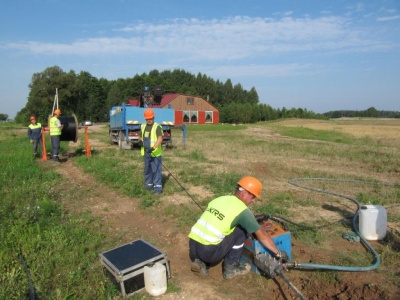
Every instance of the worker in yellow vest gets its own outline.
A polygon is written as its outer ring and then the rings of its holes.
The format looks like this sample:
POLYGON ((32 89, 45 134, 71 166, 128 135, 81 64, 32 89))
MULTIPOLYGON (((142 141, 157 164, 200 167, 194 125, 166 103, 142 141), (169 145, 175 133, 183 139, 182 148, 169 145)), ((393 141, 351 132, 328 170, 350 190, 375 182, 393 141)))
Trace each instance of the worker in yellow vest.
POLYGON ((156 194, 162 194, 162 143, 163 139, 162 135, 163 133, 161 125, 160 125, 154 121, 155 117, 155 112, 151 109, 146 109, 144 112, 144 119, 146 120, 146 124, 141 124, 141 133, 140 138, 141 154, 144 158, 144 188, 147 190, 152 190, 156 194))
POLYGON ((189 237, 189 255, 192 262, 190 270, 203 276, 208 276, 209 268, 223 260, 223 275, 224 279, 229 279, 239 275, 246 275, 252 267, 248 264, 239 263, 242 252, 246 234, 255 234, 258 240, 280 260, 285 263, 288 259, 288 254, 278 249, 269 234, 261 228, 254 216, 248 207, 256 198, 260 198, 262 187, 261 181, 253 177, 247 176, 238 181, 234 195, 222 196, 215 199, 209 203, 207 208, 192 228, 189 237))
POLYGON ((35 116, 31 116, 30 119, 31 123, 28 127, 28 138, 29 138, 32 145, 33 152, 35 157, 39 157, 38 148, 42 153, 42 135, 41 133, 42 127, 41 123, 38 123, 35 116))
POLYGON ((56 162, 60 162, 59 158, 60 144, 60 139, 62 132, 63 126, 60 122, 59 117, 61 114, 61 110, 57 109, 54 112, 53 116, 50 120, 50 133, 52 149, 52 161, 56 162))

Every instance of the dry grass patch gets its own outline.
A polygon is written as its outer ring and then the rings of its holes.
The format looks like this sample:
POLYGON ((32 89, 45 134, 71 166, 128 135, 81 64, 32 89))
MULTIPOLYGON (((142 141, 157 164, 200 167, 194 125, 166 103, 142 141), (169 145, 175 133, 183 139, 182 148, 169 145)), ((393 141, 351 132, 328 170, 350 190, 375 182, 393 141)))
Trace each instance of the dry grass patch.
POLYGON ((368 137, 373 139, 382 144, 386 144, 398 147, 400 144, 400 119, 370 119, 367 118, 363 119, 348 119, 320 120, 308 120, 296 119, 279 122, 279 125, 293 127, 303 127, 315 130, 324 130, 335 131, 351 135, 359 138, 368 137))

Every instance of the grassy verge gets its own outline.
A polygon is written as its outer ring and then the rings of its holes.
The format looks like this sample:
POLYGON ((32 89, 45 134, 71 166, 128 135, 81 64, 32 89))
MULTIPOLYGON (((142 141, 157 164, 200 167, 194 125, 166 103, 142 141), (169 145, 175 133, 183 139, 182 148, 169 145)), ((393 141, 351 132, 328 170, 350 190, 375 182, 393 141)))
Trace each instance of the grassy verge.
POLYGON ((66 215, 61 204, 63 196, 59 194, 57 188, 60 183, 59 175, 50 170, 45 170, 33 158, 30 145, 22 130, 0 127, 0 134, 2 138, 0 145, 0 164, 2 168, 0 183, 0 189, 2 197, 0 204, 0 238, 1 242, 0 255, 0 299, 24 299, 34 296, 39 299, 108 299, 116 294, 116 290, 109 282, 105 280, 99 265, 97 256, 104 244, 104 236, 101 232, 100 223, 89 214, 73 215, 66 215))

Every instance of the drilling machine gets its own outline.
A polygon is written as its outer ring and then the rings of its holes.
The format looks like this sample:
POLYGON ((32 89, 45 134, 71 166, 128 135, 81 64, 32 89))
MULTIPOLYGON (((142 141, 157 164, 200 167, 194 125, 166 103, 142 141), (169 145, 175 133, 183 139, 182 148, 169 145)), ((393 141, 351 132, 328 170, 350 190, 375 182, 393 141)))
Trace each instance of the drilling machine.
MULTIPOLYGON (((244 243, 244 248, 242 254, 241 261, 244 263, 248 263, 251 265, 251 269, 258 274, 273 278, 277 275, 279 275, 284 268, 281 262, 272 257, 272 253, 259 242, 254 234, 247 237, 244 243)), ((274 217, 266 214, 257 214, 255 216, 262 229, 266 231, 271 237, 278 249, 284 251, 288 254, 289 260, 291 259, 291 235, 285 223, 274 217)))

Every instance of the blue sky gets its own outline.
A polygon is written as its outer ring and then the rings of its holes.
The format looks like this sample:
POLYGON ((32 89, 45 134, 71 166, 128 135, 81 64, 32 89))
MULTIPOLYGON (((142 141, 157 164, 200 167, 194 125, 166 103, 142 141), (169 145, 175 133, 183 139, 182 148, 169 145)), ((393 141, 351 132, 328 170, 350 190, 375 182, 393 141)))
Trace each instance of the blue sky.
POLYGON ((66 72, 72 70, 76 72, 86 71, 98 78, 114 79, 131 77, 156 69, 160 71, 182 69, 195 75, 201 73, 224 82, 229 78, 233 84, 240 83, 245 89, 256 88, 261 102, 276 108, 305 108, 319 113, 340 109, 364 110, 372 106, 379 110, 400 110, 400 0, 373 0, 365 1, 337 0, 333 1, 313 0, 198 0, 146 0, 1 0, 0 19, 0 113, 7 113, 11 118, 26 105, 32 75, 52 66, 59 66, 66 72))

